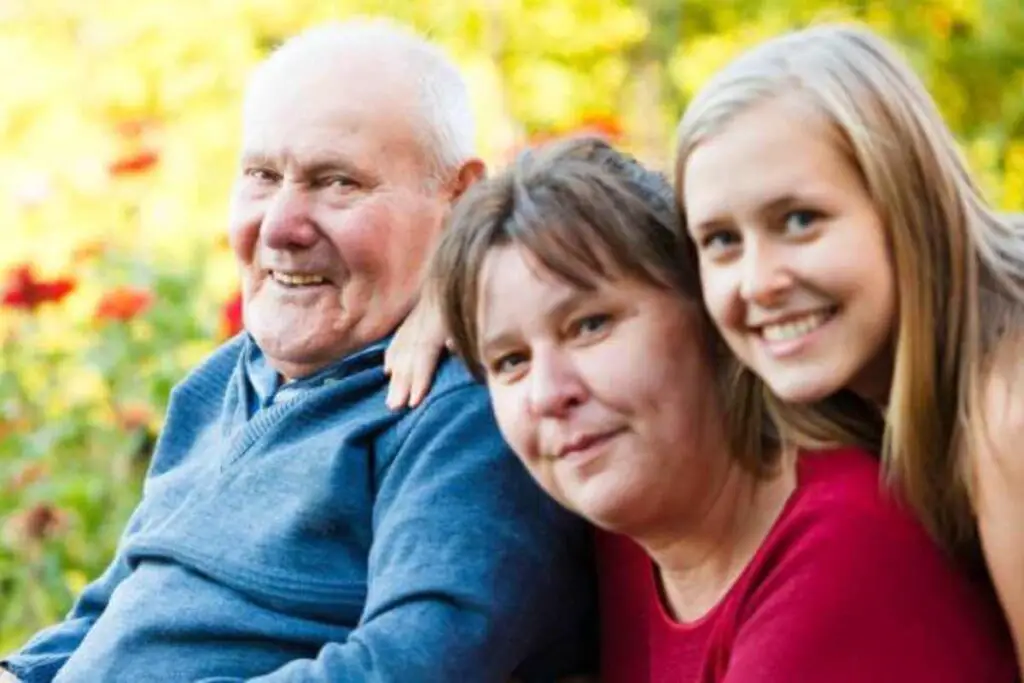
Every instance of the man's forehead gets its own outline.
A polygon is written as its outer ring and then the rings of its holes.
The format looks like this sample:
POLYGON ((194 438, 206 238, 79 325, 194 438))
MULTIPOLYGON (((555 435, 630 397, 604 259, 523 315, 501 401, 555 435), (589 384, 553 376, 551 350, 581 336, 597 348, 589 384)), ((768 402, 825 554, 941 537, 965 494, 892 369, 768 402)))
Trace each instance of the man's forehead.
POLYGON ((360 68, 358 64, 334 64, 330 62, 311 66, 307 69, 298 61, 289 70, 288 65, 282 65, 254 80, 246 100, 245 114, 247 118, 258 112, 272 112, 297 116, 357 119, 376 116, 385 116, 397 110, 408 117, 419 102, 418 89, 415 80, 392 69, 360 68))
POLYGON ((322 106, 335 106, 344 103, 378 106, 386 101, 398 102, 415 99, 417 84, 409 69, 400 65, 386 54, 376 55, 361 45, 341 46, 313 49, 266 62, 251 80, 247 100, 256 105, 285 102, 291 97, 317 101, 322 106))
POLYGON ((414 140, 412 103, 383 89, 373 92, 358 88, 346 89, 342 83, 334 82, 332 88, 314 85, 307 88, 286 88, 280 93, 267 92, 249 101, 243 120, 243 149, 269 154, 286 150, 297 156, 310 156, 321 150, 328 149, 353 155, 380 153, 410 144, 414 140))
POLYGON ((323 69, 308 73, 296 73, 292 76, 283 78, 278 74, 271 74, 255 83, 246 101, 244 119, 247 124, 262 124, 268 119, 286 119, 312 123, 331 121, 339 121, 348 126, 356 126, 376 114, 380 115, 405 105, 411 99, 402 83, 374 82, 368 74, 356 74, 348 70, 333 72, 323 69))

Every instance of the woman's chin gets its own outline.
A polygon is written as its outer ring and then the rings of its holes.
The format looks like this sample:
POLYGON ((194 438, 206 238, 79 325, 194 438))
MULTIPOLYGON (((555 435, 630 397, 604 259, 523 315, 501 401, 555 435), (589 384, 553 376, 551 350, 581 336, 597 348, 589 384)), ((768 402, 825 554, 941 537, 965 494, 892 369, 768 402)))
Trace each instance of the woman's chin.
POLYGON ((577 491, 567 498, 566 507, 596 526, 610 532, 629 534, 636 528, 638 519, 642 516, 644 496, 631 494, 618 488, 611 490, 602 490, 593 482, 589 489, 577 491))
POLYGON ((842 382, 834 382, 820 376, 807 378, 795 377, 774 378, 767 382, 770 389, 775 396, 786 403, 799 404, 809 404, 823 400, 836 393, 842 388, 842 382))

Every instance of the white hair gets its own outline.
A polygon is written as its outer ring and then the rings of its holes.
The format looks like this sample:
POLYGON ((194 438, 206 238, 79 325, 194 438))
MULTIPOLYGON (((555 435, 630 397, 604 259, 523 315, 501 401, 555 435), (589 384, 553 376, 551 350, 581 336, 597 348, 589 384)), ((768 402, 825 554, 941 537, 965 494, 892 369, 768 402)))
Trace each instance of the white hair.
POLYGON ((368 17, 324 24, 306 30, 285 41, 257 67, 250 80, 246 100, 266 76, 297 57, 313 55, 322 58, 326 54, 364 47, 369 48, 380 64, 386 60, 415 83, 422 116, 420 131, 431 175, 439 177, 455 171, 466 161, 476 156, 474 118, 466 85, 458 69, 441 48, 418 35, 409 28, 389 19, 368 17))

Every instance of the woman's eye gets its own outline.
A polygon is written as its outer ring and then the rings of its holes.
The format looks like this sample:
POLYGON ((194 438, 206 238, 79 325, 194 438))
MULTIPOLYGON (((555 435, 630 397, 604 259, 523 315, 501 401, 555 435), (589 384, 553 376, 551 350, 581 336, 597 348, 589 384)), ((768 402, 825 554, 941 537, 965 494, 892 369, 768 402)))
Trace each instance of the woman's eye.
POLYGON ((790 211, 785 217, 785 228, 787 232, 796 233, 801 233, 812 227, 813 223, 820 217, 819 213, 807 210, 790 211))
POLYGON ((738 237, 733 233, 723 230, 707 233, 701 239, 699 245, 702 250, 717 252, 730 248, 739 242, 738 237))
POLYGON ((526 361, 526 354, 518 353, 509 353, 494 359, 489 365, 490 373, 496 375, 506 375, 514 371, 526 361))
POLYGON ((572 325, 574 336, 587 335, 602 331, 611 322, 611 316, 607 314, 597 314, 585 316, 579 319, 572 325))

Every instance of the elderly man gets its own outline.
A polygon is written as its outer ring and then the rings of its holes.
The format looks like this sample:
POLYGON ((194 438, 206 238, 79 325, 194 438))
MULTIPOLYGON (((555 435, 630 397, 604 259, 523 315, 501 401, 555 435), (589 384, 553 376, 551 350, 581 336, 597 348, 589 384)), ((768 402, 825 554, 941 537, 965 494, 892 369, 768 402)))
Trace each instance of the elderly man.
POLYGON ((412 305, 424 264, 451 202, 484 172, 473 153, 471 116, 462 80, 438 50, 397 26, 365 20, 315 29, 286 43, 256 71, 245 99, 242 158, 232 204, 230 237, 242 274, 247 332, 225 345, 176 388, 138 508, 107 571, 86 589, 65 621, 40 633, 3 665, 23 683, 260 682, 428 682, 547 681, 579 670, 586 657, 590 593, 586 533, 577 520, 560 514, 506 450, 492 417, 486 394, 455 361, 448 361, 428 399, 412 411, 389 411, 383 357, 389 336, 412 305))

